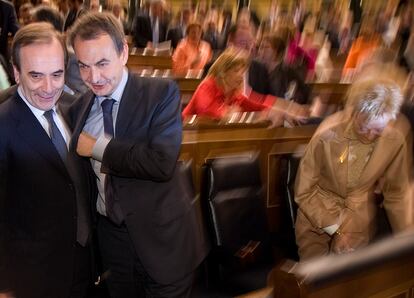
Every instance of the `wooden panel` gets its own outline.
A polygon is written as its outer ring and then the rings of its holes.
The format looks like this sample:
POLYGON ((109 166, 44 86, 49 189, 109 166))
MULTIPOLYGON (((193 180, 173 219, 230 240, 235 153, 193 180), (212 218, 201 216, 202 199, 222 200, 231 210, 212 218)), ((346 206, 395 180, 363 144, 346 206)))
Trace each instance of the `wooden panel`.
POLYGON ((201 184, 201 171, 206 159, 216 157, 222 156, 258 153, 261 169, 261 175, 265 193, 266 203, 269 223, 272 231, 277 231, 280 227, 280 223, 278 220, 280 212, 280 203, 282 190, 278 189, 276 182, 279 176, 278 159, 282 155, 295 152, 300 147, 307 143, 315 130, 315 126, 309 126, 289 128, 258 128, 253 125, 243 124, 235 124, 233 128, 217 123, 211 123, 208 129, 191 127, 191 130, 184 130, 180 159, 186 160, 193 159, 193 171, 195 187, 197 194, 200 194, 201 184))

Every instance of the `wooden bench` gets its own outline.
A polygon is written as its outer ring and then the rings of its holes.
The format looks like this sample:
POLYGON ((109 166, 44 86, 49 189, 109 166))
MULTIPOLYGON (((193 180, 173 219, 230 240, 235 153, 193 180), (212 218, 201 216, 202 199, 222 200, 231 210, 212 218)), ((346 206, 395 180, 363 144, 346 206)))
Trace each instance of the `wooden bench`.
POLYGON ((344 255, 332 255, 301 264, 292 262, 287 262, 273 272, 274 298, 323 298, 327 297, 344 298, 404 298, 414 298, 414 234, 398 237, 384 240, 352 253, 344 255))

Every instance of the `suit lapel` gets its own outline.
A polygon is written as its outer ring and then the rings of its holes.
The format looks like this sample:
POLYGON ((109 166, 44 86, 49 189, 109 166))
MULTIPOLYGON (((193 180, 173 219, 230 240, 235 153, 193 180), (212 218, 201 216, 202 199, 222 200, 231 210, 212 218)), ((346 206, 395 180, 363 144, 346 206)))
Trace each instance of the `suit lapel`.
POLYGON ((79 112, 80 116, 78 120, 75 125, 69 147, 71 151, 76 151, 77 144, 78 138, 83 129, 90 111, 95 99, 95 95, 91 92, 87 92, 83 97, 85 100, 86 104, 83 104, 79 112))
POLYGON ((115 129, 115 136, 122 136, 127 130, 132 121, 136 119, 139 114, 139 107, 142 103, 142 90, 141 85, 138 80, 136 80, 133 74, 129 73, 128 80, 123 93, 117 117, 115 129))
POLYGON ((20 97, 17 95, 13 99, 14 107, 12 110, 12 116, 15 120, 16 124, 16 130, 19 135, 29 146, 33 150, 38 152, 43 158, 49 162, 60 171, 66 175, 68 175, 66 168, 51 140, 37 119, 20 97))

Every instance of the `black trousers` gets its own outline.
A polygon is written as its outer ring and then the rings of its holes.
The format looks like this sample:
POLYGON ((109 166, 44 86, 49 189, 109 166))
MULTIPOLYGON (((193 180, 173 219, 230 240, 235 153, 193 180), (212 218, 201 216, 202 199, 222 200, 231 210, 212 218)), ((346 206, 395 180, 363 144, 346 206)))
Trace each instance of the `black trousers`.
POLYGON ((90 286, 92 282, 91 265, 91 252, 89 246, 83 247, 76 243, 75 246, 74 271, 72 284, 69 297, 72 298, 83 298, 87 296, 87 290, 90 286))
POLYGON ((98 227, 98 239, 102 260, 102 264, 104 273, 102 278, 106 281, 111 298, 134 298, 141 297, 150 298, 161 297, 176 298, 190 297, 192 284, 194 279, 194 274, 192 273, 172 284, 159 284, 149 276, 141 262, 136 252, 126 226, 125 225, 117 226, 104 216, 99 216, 98 227))

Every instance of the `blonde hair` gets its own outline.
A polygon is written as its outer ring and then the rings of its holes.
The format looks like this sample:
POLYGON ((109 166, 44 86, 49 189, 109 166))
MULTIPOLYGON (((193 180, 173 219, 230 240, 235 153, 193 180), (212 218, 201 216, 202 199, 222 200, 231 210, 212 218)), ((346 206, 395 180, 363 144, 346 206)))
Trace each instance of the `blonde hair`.
POLYGON ((210 76, 219 77, 230 70, 239 67, 248 67, 249 63, 249 57, 247 53, 241 50, 233 48, 229 48, 223 52, 216 60, 212 66, 211 66, 207 75, 210 76))

